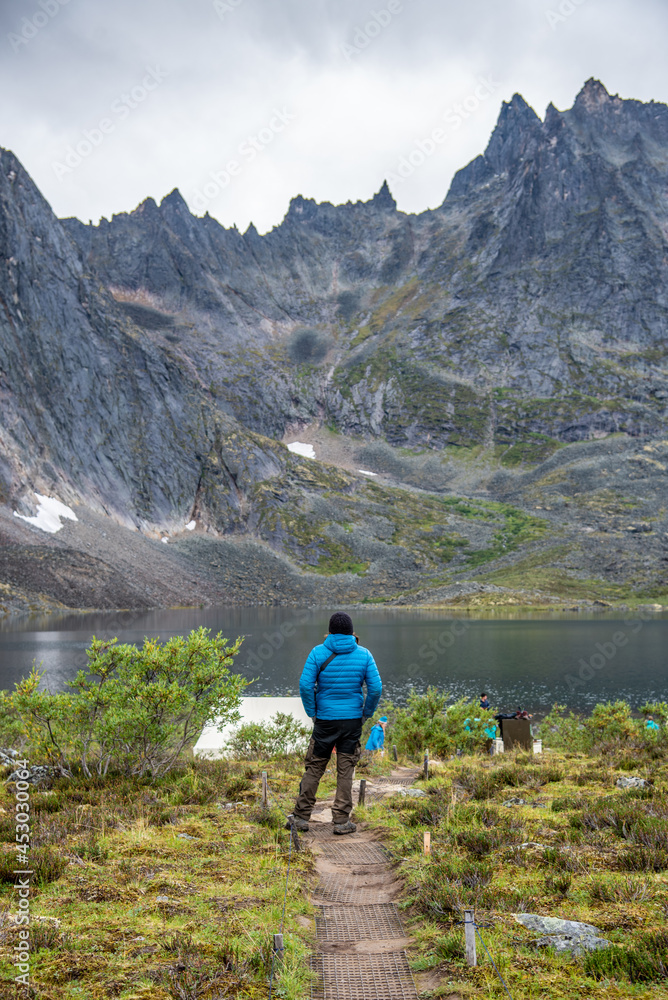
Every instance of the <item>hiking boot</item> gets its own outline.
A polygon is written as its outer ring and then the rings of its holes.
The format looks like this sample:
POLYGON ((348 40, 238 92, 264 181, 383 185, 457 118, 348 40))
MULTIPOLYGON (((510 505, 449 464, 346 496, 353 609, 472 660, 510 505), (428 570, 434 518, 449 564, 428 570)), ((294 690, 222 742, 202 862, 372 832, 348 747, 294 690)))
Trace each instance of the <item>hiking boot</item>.
POLYGON ((299 832, 309 832, 309 823, 305 820, 292 814, 290 814, 285 825, 285 830, 290 830, 292 825, 299 832))
POLYGON ((344 823, 333 824, 333 833, 336 834, 343 835, 356 832, 357 826, 349 820, 344 823))

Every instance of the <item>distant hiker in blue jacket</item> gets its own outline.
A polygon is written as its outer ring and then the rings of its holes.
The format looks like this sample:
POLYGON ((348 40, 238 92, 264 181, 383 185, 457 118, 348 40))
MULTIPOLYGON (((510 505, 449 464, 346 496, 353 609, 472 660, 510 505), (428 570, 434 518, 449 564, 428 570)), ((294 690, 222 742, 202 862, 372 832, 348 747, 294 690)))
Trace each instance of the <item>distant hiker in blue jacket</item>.
POLYGON ((293 812, 290 818, 298 830, 306 831, 315 802, 318 786, 336 745, 337 789, 332 811, 334 834, 354 833, 356 826, 349 819, 352 808, 352 785, 354 769, 361 756, 360 739, 364 720, 372 716, 378 704, 382 690, 382 683, 372 654, 357 642, 351 617, 346 612, 337 612, 330 617, 328 633, 323 644, 317 646, 309 653, 300 680, 300 694, 306 714, 313 719, 314 726, 305 761, 305 771, 293 812), (363 689, 366 685, 366 700, 363 689))
POLYGON ((385 730, 388 720, 387 716, 381 716, 371 729, 369 737, 365 746, 365 750, 372 751, 382 750, 384 746, 385 730))

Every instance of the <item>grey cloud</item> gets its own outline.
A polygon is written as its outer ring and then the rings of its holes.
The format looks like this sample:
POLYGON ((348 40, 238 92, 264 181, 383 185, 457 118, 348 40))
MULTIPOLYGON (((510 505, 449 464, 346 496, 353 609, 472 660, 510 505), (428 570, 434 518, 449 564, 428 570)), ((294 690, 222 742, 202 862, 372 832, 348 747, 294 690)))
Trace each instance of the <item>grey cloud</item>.
POLYGON ((569 107, 585 79, 597 75, 611 91, 644 99, 668 99, 662 49, 668 23, 668 6, 661 0, 584 0, 556 26, 549 23, 545 12, 558 9, 565 0, 470 0, 466 4, 433 0, 403 0, 402 8, 365 48, 347 59, 342 49, 389 0, 233 0, 221 19, 210 0, 70 0, 15 53, 7 36, 40 9, 39 0, 4 0, 0 7, 0 82, 13 101, 4 101, 0 144, 14 148, 61 214, 78 214, 86 218, 133 207, 144 196, 159 196, 179 184, 188 198, 209 174, 234 156, 245 135, 262 127, 276 104, 289 106, 298 118, 209 209, 227 224, 257 220, 262 229, 280 220, 290 196, 298 193, 336 201, 372 195, 403 151, 438 121, 445 108, 468 95, 481 75, 491 76, 499 85, 487 103, 450 138, 442 150, 397 193, 400 206, 412 210, 441 202, 454 171, 484 148, 501 102, 519 90, 541 116, 551 99, 558 107, 569 107), (139 83, 148 65, 164 67, 169 77, 71 177, 56 180, 51 163, 66 147, 101 118, 120 94, 139 83))

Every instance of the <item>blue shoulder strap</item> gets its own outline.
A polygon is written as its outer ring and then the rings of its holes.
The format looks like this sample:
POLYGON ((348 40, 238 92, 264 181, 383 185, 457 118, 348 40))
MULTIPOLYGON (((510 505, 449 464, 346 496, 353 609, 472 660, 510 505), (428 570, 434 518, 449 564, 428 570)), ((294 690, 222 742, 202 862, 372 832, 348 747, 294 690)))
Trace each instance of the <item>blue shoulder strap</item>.
POLYGON ((322 672, 338 653, 339 652, 335 651, 329 656, 319 668, 314 682, 314 698, 315 716, 317 719, 317 703, 316 699, 318 686, 318 681, 319 677, 322 672))

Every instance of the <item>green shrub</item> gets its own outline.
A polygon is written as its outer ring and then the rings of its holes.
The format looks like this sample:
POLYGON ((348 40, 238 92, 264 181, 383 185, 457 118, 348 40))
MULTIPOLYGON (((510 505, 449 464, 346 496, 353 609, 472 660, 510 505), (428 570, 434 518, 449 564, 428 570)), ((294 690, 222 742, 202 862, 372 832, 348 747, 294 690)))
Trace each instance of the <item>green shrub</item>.
POLYGON ((668 931, 643 934, 634 945, 627 950, 613 946, 597 951, 587 953, 584 959, 584 971, 596 980, 611 979, 625 979, 633 983, 658 982, 668 979, 668 931))
POLYGON ((460 831, 456 836, 457 844, 462 847, 469 853, 479 857, 487 855, 501 843, 502 839, 497 833, 486 830, 473 830, 460 831))
POLYGON ((0 691, 0 747, 17 749, 25 744, 25 728, 10 695, 5 691, 0 691))
POLYGON ((636 872, 660 872, 668 870, 668 850, 661 848, 652 847, 634 846, 622 854, 619 859, 620 870, 636 872))
POLYGON ((537 728, 538 735, 543 739, 544 743, 552 748, 574 752, 587 750, 589 745, 589 736, 585 728, 583 718, 562 706, 556 704, 537 728))
POLYGON ((587 890, 588 899, 594 904, 601 903, 613 903, 618 899, 617 885, 609 878, 598 877, 591 880, 587 890))
POLYGON ((668 707, 663 702, 644 706, 643 711, 654 713, 661 726, 659 732, 647 730, 643 719, 632 718, 630 706, 626 702, 617 701, 596 705, 590 716, 580 716, 559 705, 554 705, 551 711, 539 726, 539 735, 550 747, 571 752, 602 752, 628 761, 630 770, 637 767, 639 756, 643 754, 653 760, 668 754, 668 722, 664 721, 664 711, 668 712, 668 707))
POLYGON ((459 961, 465 957, 465 948, 462 931, 453 931, 438 939, 435 944, 435 952, 439 959, 446 961, 459 961))
POLYGON ((578 867, 578 863, 571 852, 563 851, 558 848, 550 847, 546 847, 543 852, 542 859, 543 863, 557 871, 563 872, 570 871, 576 871, 578 867))
POLYGON ((105 842, 99 839, 91 833, 88 837, 77 842, 74 847, 75 853, 81 858, 86 861, 90 861, 99 864, 104 863, 109 857, 109 849, 105 842))
POLYGON ((558 812, 582 809, 585 804, 585 800, 580 796, 568 795, 570 796, 556 797, 552 800, 551 807, 552 811, 558 812))
POLYGON ((568 893, 570 889, 573 877, 569 874, 558 874, 553 876, 548 876, 545 880, 545 885, 546 891, 554 893, 555 895, 565 897, 568 893))
POLYGON ((507 787, 539 787, 541 782, 539 769, 523 767, 515 763, 505 763, 484 769, 465 766, 458 770, 455 776, 455 781, 468 791, 474 800, 483 801, 488 799, 496 792, 507 787))
POLYGON ((249 814, 249 820, 269 829, 278 831, 283 829, 286 821, 284 813, 277 807, 260 807, 249 814))
POLYGON ((226 744, 226 752, 236 760, 267 760, 284 758, 294 754, 304 755, 308 746, 311 730, 300 723, 291 715, 278 712, 271 719, 269 723, 247 723, 237 728, 226 744))
POLYGON ((175 782, 170 797, 170 802, 174 805, 203 805, 215 800, 219 794, 219 785, 215 778, 216 776, 203 769, 199 763, 189 766, 184 774, 180 775, 175 782))
POLYGON ((73 939, 70 934, 60 932, 56 924, 49 921, 37 921, 31 920, 29 934, 30 950, 34 952, 43 949, 56 949, 70 951, 76 950, 73 939))
POLYGON ((236 800, 238 796, 250 790, 252 786, 252 778, 247 774, 235 774, 226 781, 224 788, 224 793, 226 798, 232 800, 236 800))
POLYGON ((448 706, 446 694, 439 692, 437 688, 429 687, 424 695, 411 691, 406 709, 396 709, 392 727, 393 740, 400 752, 414 758, 421 756, 425 748, 439 756, 452 755, 457 749, 472 750, 484 748, 485 742, 484 727, 494 717, 480 709, 476 702, 462 699, 448 706))
POLYGON ((157 640, 145 639, 142 648, 93 638, 88 651, 88 670, 79 672, 66 691, 53 694, 39 689, 41 677, 36 670, 18 684, 10 700, 20 718, 34 755, 59 767, 65 775, 79 768, 87 778, 117 770, 129 775, 157 777, 171 770, 186 748, 195 744, 204 726, 215 718, 222 724, 237 720, 240 697, 247 681, 228 671, 241 646, 241 639, 230 645, 220 634, 211 639, 209 630, 200 627, 185 638, 178 635, 161 645, 157 640))

